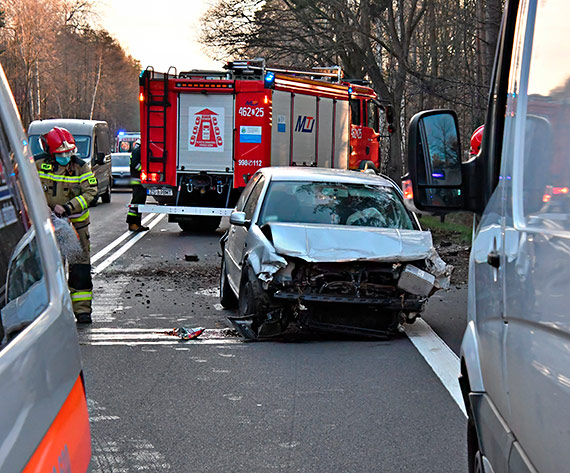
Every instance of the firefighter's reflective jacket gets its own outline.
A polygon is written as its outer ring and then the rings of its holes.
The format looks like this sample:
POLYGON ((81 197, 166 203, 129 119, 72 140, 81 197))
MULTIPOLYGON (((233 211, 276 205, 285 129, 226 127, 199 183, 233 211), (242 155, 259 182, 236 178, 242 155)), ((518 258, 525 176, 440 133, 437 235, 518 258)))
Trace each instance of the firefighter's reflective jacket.
POLYGON ((57 205, 63 206, 70 220, 76 228, 81 228, 89 224, 89 205, 97 194, 97 180, 89 166, 76 155, 72 157, 68 165, 64 166, 58 164, 56 160, 44 153, 36 156, 36 165, 47 202, 51 210, 57 205))

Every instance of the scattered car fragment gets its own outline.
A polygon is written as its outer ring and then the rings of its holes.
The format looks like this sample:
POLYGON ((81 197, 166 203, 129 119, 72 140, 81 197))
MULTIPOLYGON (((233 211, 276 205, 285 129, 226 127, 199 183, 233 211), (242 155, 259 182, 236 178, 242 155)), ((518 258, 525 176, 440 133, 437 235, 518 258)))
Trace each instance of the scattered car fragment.
POLYGON ((184 327, 178 327, 180 328, 175 328, 169 331, 165 331, 164 334, 167 335, 175 336, 183 340, 189 340, 197 338, 205 332, 205 328, 201 327, 188 329, 184 327))
POLYGON ((221 240, 222 256, 220 287, 221 304, 227 308, 238 308, 238 316, 230 318, 231 324, 246 338, 253 339, 278 336, 290 331, 304 328, 384 337, 400 330, 405 323, 412 323, 423 310, 429 296, 439 289, 448 287, 452 268, 444 263, 434 249, 430 232, 422 230, 415 216, 404 208, 400 189, 387 178, 358 172, 305 168, 266 168, 257 172, 250 181, 230 218, 230 228, 221 240))

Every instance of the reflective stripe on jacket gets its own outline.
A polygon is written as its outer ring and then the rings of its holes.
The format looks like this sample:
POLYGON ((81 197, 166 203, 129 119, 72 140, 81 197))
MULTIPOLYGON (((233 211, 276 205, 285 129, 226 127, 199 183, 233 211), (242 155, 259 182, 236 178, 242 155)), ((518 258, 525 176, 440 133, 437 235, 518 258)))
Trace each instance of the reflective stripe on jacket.
POLYGON ((48 205, 52 209, 57 205, 68 206, 70 219, 76 227, 82 227, 89 224, 89 212, 88 207, 97 194, 97 180, 90 167, 77 156, 73 156, 69 164, 65 166, 60 165, 48 155, 44 153, 35 157, 37 169, 48 205))

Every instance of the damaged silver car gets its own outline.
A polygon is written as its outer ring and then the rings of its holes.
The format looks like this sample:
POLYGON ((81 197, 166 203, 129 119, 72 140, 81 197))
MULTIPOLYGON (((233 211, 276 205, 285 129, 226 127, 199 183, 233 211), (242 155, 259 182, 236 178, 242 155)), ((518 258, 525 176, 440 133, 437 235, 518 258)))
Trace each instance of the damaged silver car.
POLYGON ((422 230, 416 217, 404 207, 400 189, 389 179, 366 173, 315 168, 262 168, 252 178, 244 190, 230 219, 230 228, 221 240, 222 256, 220 287, 221 304, 226 308, 238 308, 238 316, 228 318, 241 335, 249 339, 273 337, 305 329, 349 333, 377 337, 384 337, 400 331, 405 323, 412 323, 422 311, 430 295, 438 289, 448 287, 452 267, 444 263, 433 248, 431 233, 422 230))

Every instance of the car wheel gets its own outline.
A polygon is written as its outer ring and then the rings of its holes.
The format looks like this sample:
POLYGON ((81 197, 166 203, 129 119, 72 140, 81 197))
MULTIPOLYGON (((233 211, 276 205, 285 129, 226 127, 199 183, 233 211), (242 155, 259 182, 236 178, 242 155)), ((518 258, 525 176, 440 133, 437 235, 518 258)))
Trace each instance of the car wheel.
POLYGON ((226 309, 233 309, 237 308, 238 304, 237 298, 229 285, 226 266, 225 257, 222 257, 220 276, 220 302, 222 306, 226 309))
POLYGON ((101 195, 101 199, 103 203, 110 203, 111 201, 111 185, 110 182, 105 192, 101 195))
POLYGON ((261 283, 250 266, 246 265, 242 273, 240 284, 240 288, 238 300, 238 313, 240 317, 251 316, 264 316, 265 309, 269 308, 270 304, 270 298, 267 292, 262 287, 261 283))

